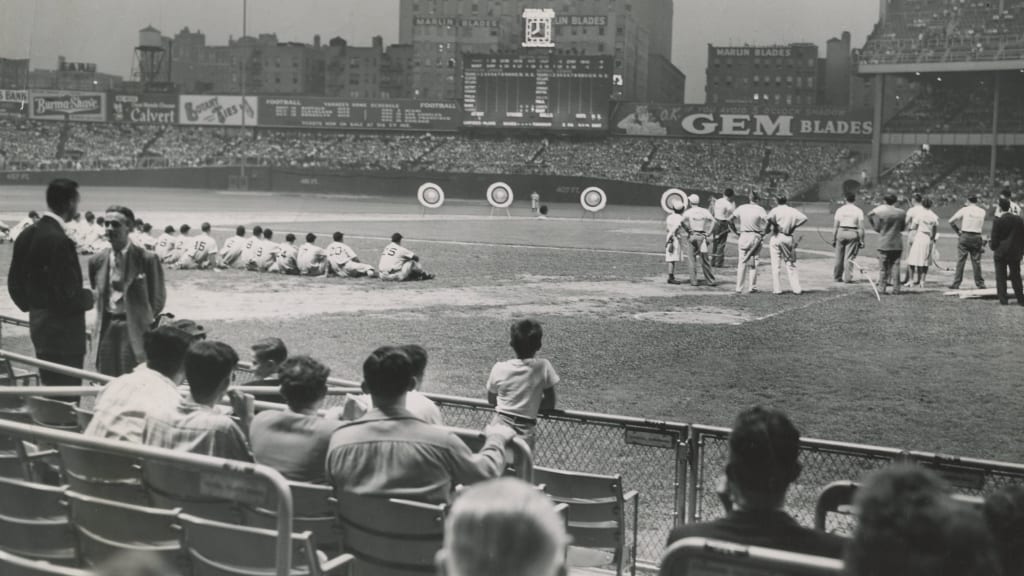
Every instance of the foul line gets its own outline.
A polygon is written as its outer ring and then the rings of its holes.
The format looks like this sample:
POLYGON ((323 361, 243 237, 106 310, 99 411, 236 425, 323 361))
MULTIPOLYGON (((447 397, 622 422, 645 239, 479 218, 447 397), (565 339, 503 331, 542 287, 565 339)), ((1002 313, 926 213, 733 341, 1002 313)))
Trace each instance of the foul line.
POLYGON ((849 297, 854 291, 843 291, 840 293, 829 297, 818 300, 813 300, 797 307, 787 308, 782 309, 762 317, 755 318, 752 322, 758 322, 769 319, 791 312, 801 311, 815 305, 843 298, 849 297))

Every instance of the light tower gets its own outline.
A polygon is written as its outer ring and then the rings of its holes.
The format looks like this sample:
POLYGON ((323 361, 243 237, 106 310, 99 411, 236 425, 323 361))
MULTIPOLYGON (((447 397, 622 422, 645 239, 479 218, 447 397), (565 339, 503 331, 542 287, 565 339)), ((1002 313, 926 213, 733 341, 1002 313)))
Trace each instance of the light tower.
POLYGON ((170 70, 169 61, 165 67, 166 51, 163 46, 163 40, 160 31, 150 25, 139 31, 139 42, 134 51, 131 78, 138 82, 144 92, 149 91, 162 85, 167 86, 170 82, 170 70))

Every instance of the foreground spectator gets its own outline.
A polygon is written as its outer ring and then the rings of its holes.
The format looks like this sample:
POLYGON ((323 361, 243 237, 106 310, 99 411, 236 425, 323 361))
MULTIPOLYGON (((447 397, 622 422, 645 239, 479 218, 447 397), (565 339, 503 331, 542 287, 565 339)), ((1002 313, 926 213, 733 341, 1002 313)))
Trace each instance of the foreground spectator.
POLYGON ((755 407, 739 413, 729 438, 729 456, 725 472, 724 486, 720 486, 720 495, 728 511, 727 517, 712 521, 681 526, 673 530, 668 539, 669 543, 688 537, 703 537, 839 559, 843 552, 844 540, 837 536, 802 527, 783 510, 787 489, 800 475, 799 450, 799 432, 785 414, 772 408, 755 407))
MULTIPOLYGON (((443 420, 440 410, 435 403, 420 391, 423 384, 428 358, 427 350, 418 345, 407 345, 400 347, 408 356, 412 362, 413 374, 416 381, 416 388, 408 392, 406 396, 406 409, 416 417, 430 424, 443 425, 443 420)), ((373 409, 372 397, 368 394, 356 395, 349 394, 346 398, 341 417, 346 420, 355 420, 361 417, 367 412, 373 409)))
POLYGON ((201 341, 192 345, 186 354, 184 364, 191 398, 182 400, 173 410, 147 415, 142 441, 148 445, 234 460, 253 461, 246 434, 253 416, 253 398, 234 389, 227 394, 235 415, 239 418, 240 424, 235 423, 232 418, 217 409, 217 404, 228 390, 233 372, 238 362, 238 355, 228 344, 214 341, 201 341))
POLYGON ((953 500, 945 483, 929 470, 912 465, 900 464, 875 472, 858 492, 855 502, 859 521, 852 540, 848 545, 845 558, 847 573, 853 576, 998 576, 1000 572, 993 542, 980 513, 976 510, 953 500))
POLYGON ((98 337, 96 366, 100 373, 116 377, 129 372, 146 359, 143 336, 156 317, 162 312, 166 301, 166 293, 163 270, 158 256, 128 241, 135 224, 134 212, 125 206, 110 206, 105 215, 106 236, 112 246, 90 258, 88 267, 90 284, 96 292, 96 306, 98 337))
POLYGON ((1019 305, 1024 306, 1024 288, 1021 276, 1021 261, 1024 256, 1024 220, 1018 215, 1013 213, 1011 202, 1008 198, 1004 197, 999 199, 1000 216, 996 219, 991 230, 990 244, 994 259, 997 295, 1001 305, 1009 304, 1006 286, 1008 280, 1012 285, 1016 300, 1019 305))
POLYGON ((1003 569, 1003 576, 1013 576, 1024 574, 1024 486, 1007 486, 985 499, 984 514, 987 524, 994 539, 1003 569))
POLYGON ((144 334, 144 346, 146 353, 146 363, 137 367, 134 371, 113 380, 106 384, 98 396, 94 408, 95 413, 84 433, 94 437, 141 443, 147 415, 173 412, 182 398, 177 387, 185 381, 184 359, 190 344, 196 339, 202 337, 199 327, 189 320, 177 320, 158 327, 144 334))
POLYGON ((406 395, 417 386, 412 363, 405 351, 397 347, 387 346, 376 349, 363 364, 363 388, 371 396, 375 407, 362 418, 338 429, 332 437, 326 463, 327 473, 337 492, 346 492, 363 495, 406 498, 433 503, 447 502, 455 485, 467 485, 499 476, 505 468, 505 446, 514 436, 514 431, 506 426, 489 426, 485 431, 487 438, 482 450, 475 455, 453 432, 428 424, 417 418, 406 408, 406 395))
POLYGON ((445 543, 437 558, 438 576, 554 576, 566 573, 564 562, 569 539, 566 532, 564 519, 556 512, 552 500, 536 487, 516 478, 502 478, 481 483, 459 493, 446 519, 445 543))
POLYGON ((531 319, 515 321, 510 328, 510 344, 516 355, 515 359, 499 362, 492 368, 486 387, 489 402, 496 410, 495 423, 500 422, 510 427, 523 437, 532 450, 535 444, 538 412, 553 410, 556 404, 555 387, 561 380, 548 359, 535 357, 542 345, 543 331, 539 323, 531 319))
MULTIPOLYGON (((278 370, 288 358, 288 351, 284 342, 280 338, 273 337, 260 340, 251 347, 253 372, 253 380, 245 384, 249 386, 256 386, 275 387, 280 386, 281 382, 278 377, 278 370)), ((280 403, 284 401, 280 393, 257 394, 256 399, 262 401, 280 403)))
POLYGON ((277 373, 282 395, 287 403, 287 410, 266 410, 254 416, 250 429, 250 436, 253 455, 256 462, 267 465, 279 471, 289 480, 312 483, 326 483, 324 465, 331 436, 343 423, 339 421, 318 416, 327 394, 327 379, 330 373, 330 369, 309 356, 296 356, 284 361, 277 373))

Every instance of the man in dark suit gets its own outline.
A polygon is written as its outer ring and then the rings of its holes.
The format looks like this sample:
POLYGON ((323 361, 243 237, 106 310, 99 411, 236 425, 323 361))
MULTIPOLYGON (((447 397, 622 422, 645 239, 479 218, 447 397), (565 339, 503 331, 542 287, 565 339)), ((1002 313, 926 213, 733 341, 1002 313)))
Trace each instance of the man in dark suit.
MULTIPOLYGON (((77 213, 80 197, 77 183, 67 179, 56 179, 49 184, 45 197, 50 210, 19 235, 15 243, 8 279, 9 294, 19 309, 29 313, 30 333, 37 358, 79 369, 83 367, 86 345, 85 314, 94 304, 93 293, 84 287, 82 273, 75 245, 65 232, 65 223, 71 221, 77 213)), ((78 386, 80 379, 40 370, 40 379, 45 386, 78 386)))
POLYGON ((782 509, 788 487, 800 474, 801 466, 798 461, 799 445, 799 432, 782 411, 757 406, 739 414, 729 438, 729 458, 726 468, 725 486, 721 487, 720 494, 729 511, 726 517, 713 521, 682 526, 672 530, 668 544, 687 537, 701 537, 833 558, 841 558, 845 541, 837 536, 802 527, 782 509))
POLYGON ((1018 304, 1024 306, 1024 289, 1021 276, 1021 261, 1024 256, 1024 220, 1018 215, 1013 214, 1011 210, 1011 200, 1002 196, 999 200, 999 207, 1002 214, 994 222, 991 233, 990 247, 993 251, 995 267, 997 292, 1000 304, 1005 305, 1009 304, 1006 286, 1007 277, 1012 284, 1015 296, 1018 304))
POLYGON ((131 209, 121 206, 111 206, 104 215, 106 234, 111 246, 92 257, 89 262, 89 276, 91 285, 97 291, 96 304, 97 311, 94 339, 97 343, 97 371, 115 377, 131 372, 141 363, 146 361, 142 336, 165 306, 166 296, 163 271, 158 257, 128 240, 135 223, 135 218, 131 209))

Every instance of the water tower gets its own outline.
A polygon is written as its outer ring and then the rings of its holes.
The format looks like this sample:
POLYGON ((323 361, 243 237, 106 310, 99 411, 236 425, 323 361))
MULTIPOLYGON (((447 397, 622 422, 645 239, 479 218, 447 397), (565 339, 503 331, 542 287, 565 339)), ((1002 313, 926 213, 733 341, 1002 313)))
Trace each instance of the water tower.
POLYGON ((163 43, 163 39, 160 31, 150 25, 139 31, 139 43, 135 48, 132 69, 132 79, 139 82, 144 92, 157 86, 170 84, 170 68, 169 61, 165 62, 167 55, 163 43))

